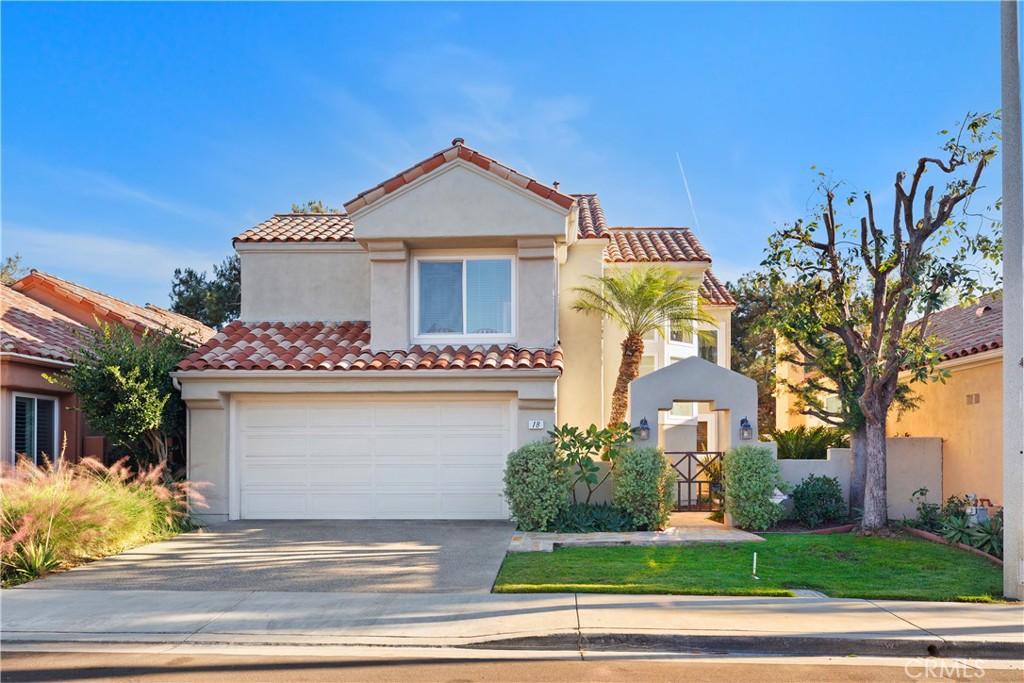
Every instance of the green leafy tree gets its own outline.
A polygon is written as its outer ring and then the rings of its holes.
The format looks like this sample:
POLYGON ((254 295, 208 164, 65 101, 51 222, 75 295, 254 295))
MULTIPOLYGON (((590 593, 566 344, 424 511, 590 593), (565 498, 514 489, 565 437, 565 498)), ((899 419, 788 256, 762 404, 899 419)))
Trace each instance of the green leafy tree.
POLYGON ((27 269, 21 266, 21 257, 20 253, 15 253, 14 255, 6 257, 0 267, 0 284, 9 285, 21 278, 27 273, 27 269))
POLYGON ((218 327, 237 318, 240 313, 240 257, 236 254, 227 257, 219 264, 213 265, 213 277, 190 268, 175 269, 171 286, 171 310, 200 321, 211 327, 218 327))
POLYGON ((776 348, 776 334, 770 325, 764 322, 775 306, 770 279, 766 273, 753 271, 743 275, 734 283, 726 283, 726 288, 731 292, 737 303, 732 319, 732 369, 755 380, 758 388, 758 425, 760 433, 767 433, 775 427, 776 348))
MULTIPOLYGON (((996 154, 998 134, 990 129, 998 114, 971 114, 943 146, 943 158, 920 157, 912 174, 896 173, 892 228, 879 228, 871 193, 864 193, 864 214, 856 228, 844 228, 836 207, 836 194, 842 186, 821 174, 820 190, 824 200, 819 218, 788 225, 771 235, 765 263, 776 282, 789 281, 818 302, 814 310, 824 330, 839 339, 845 363, 859 372, 863 384, 852 388, 864 423, 866 474, 863 523, 865 529, 880 529, 887 524, 886 475, 886 422, 889 411, 900 392, 900 370, 907 368, 916 382, 937 377, 936 366, 942 359, 928 330, 932 314, 943 306, 945 293, 953 292, 967 301, 988 290, 984 282, 999 282, 1000 243, 997 222, 973 219, 965 210, 966 202, 977 190, 985 167, 996 154), (931 170, 948 180, 937 198, 934 184, 925 186, 925 174, 931 170)), ((857 203, 856 193, 848 195, 847 206, 857 203)))
POLYGON ((573 288, 577 296, 572 309, 587 314, 598 314, 621 326, 626 336, 621 346, 622 354, 617 378, 612 397, 612 407, 608 425, 612 429, 625 421, 628 408, 630 382, 637 378, 644 349, 644 337, 652 333, 663 335, 669 323, 679 329, 692 331, 701 322, 713 322, 712 318, 704 311, 697 284, 663 264, 612 271, 600 277, 590 276, 591 286, 573 288))
POLYGON ((54 376, 43 375, 50 383, 57 384, 78 395, 80 407, 90 426, 104 434, 116 445, 127 449, 139 464, 153 460, 166 465, 173 453, 169 442, 181 443, 185 433, 185 407, 179 392, 173 385, 170 372, 190 351, 184 339, 177 331, 166 335, 144 333, 138 338, 124 326, 102 324, 98 329, 79 332, 80 346, 69 350, 74 365, 54 376))
POLYGON ((301 204, 291 204, 292 213, 311 214, 342 214, 341 210, 335 207, 325 206, 321 200, 309 200, 301 204))

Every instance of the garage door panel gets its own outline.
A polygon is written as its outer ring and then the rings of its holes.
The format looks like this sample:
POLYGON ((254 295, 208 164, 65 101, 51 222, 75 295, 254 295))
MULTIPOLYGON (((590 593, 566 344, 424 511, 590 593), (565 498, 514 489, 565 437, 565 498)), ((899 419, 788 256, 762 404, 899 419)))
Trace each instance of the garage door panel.
POLYGON ((420 456, 434 457, 437 452, 436 438, 429 434, 387 435, 378 436, 374 439, 375 445, 375 454, 379 456, 396 456, 414 458, 420 456))
POLYGON ((466 456, 493 457, 498 453, 502 453, 506 448, 508 437, 507 433, 490 433, 486 434, 467 434, 463 435, 451 434, 442 434, 441 441, 440 453, 446 456, 466 456))
POLYGON ((304 487, 308 481, 308 468, 303 465, 296 465, 283 462, 276 463, 261 463, 251 465, 247 470, 247 483, 252 486, 300 485, 304 487))
POLYGON ((297 397, 274 402, 243 402, 239 408, 238 452, 241 517, 253 519, 327 518, 462 519, 508 517, 502 494, 502 474, 510 438, 510 407, 508 401, 393 401, 330 400, 297 397))
POLYGON ((310 445, 309 450, 310 456, 314 458, 358 458, 365 459, 373 454, 373 444, 372 439, 362 434, 354 435, 336 434, 326 435, 310 434, 307 439, 310 445))
POLYGON ((306 515, 306 497, 295 491, 279 490, 273 492, 254 490, 249 492, 243 502, 243 516, 255 518, 287 518, 291 517, 300 518, 306 515))
POLYGON ((268 428, 275 427, 304 427, 307 423, 307 411, 305 407, 289 405, 276 404, 250 404, 243 413, 242 427, 268 428))
POLYGON ((374 468, 366 464, 339 465, 333 464, 314 464, 307 466, 309 476, 308 481, 312 484, 335 485, 362 485, 367 486, 372 485, 374 477, 374 468))
POLYGON ((343 427, 364 428, 372 422, 373 416, 373 409, 367 406, 356 404, 323 404, 310 407, 309 425, 313 427, 343 427))
POLYGON ((474 404, 440 405, 441 416, 440 425, 446 427, 459 427, 486 428, 490 427, 507 428, 508 424, 508 404, 479 403, 481 404, 474 404))
POLYGON ((303 435, 283 436, 251 434, 242 437, 242 445, 243 451, 248 458, 279 457, 303 457, 306 452, 306 446, 303 435))
POLYGON ((389 404, 385 403, 375 408, 374 426, 380 428, 390 428, 434 427, 437 423, 437 410, 435 406, 429 404, 419 405, 397 404, 389 404))
POLYGON ((502 470, 501 466, 475 465, 443 465, 441 469, 441 483, 445 486, 468 486, 478 489, 482 488, 495 489, 501 480, 502 470))

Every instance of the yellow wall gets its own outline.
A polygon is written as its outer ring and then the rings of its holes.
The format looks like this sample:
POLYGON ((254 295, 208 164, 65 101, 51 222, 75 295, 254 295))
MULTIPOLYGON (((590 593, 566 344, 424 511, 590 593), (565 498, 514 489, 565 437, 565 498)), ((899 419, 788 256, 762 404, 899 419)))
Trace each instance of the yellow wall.
POLYGON ((922 398, 921 407, 898 418, 895 411, 889 416, 888 429, 890 436, 939 437, 943 438, 943 498, 956 494, 974 493, 980 498, 989 498, 994 505, 1002 505, 1002 414, 1002 362, 1001 351, 984 357, 970 357, 964 361, 954 361, 944 364, 951 374, 944 384, 939 382, 915 383, 912 388, 922 398), (967 404, 967 394, 979 394, 978 404, 967 404))

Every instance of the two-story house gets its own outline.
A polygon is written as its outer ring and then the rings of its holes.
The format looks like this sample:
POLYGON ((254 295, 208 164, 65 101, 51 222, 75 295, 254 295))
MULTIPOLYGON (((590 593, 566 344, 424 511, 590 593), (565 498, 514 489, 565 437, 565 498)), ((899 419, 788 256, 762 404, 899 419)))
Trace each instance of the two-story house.
MULTIPOLYGON (((624 334, 610 323, 572 311, 573 289, 609 268, 664 261, 702 285, 708 309, 718 322, 708 340, 671 330, 648 343, 645 372, 698 353, 728 367, 732 298, 710 270, 710 257, 687 228, 609 228, 595 194, 568 194, 523 175, 455 140, 451 146, 346 202, 346 214, 279 214, 234 238, 242 269, 241 316, 185 360, 174 374, 189 408, 190 478, 210 482, 208 518, 505 518, 501 479, 507 452, 542 437, 556 424, 603 424, 607 419, 624 334)), ((717 417, 682 403, 661 417, 662 429, 675 431, 677 445, 695 447, 699 438, 713 439, 717 417)))

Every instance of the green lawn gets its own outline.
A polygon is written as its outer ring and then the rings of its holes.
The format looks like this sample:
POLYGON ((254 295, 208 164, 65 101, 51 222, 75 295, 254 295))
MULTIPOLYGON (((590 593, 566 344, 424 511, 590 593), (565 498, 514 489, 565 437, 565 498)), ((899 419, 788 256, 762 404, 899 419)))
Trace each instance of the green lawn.
POLYGON ((793 588, 812 588, 833 597, 945 601, 993 601, 1002 597, 1002 568, 973 553, 912 537, 859 537, 852 534, 815 535, 809 534, 768 534, 764 543, 712 544, 653 547, 624 546, 556 549, 553 553, 535 552, 509 553, 496 580, 494 592, 596 592, 611 593, 790 596, 793 588), (751 577, 752 555, 758 552, 758 581, 751 577))

